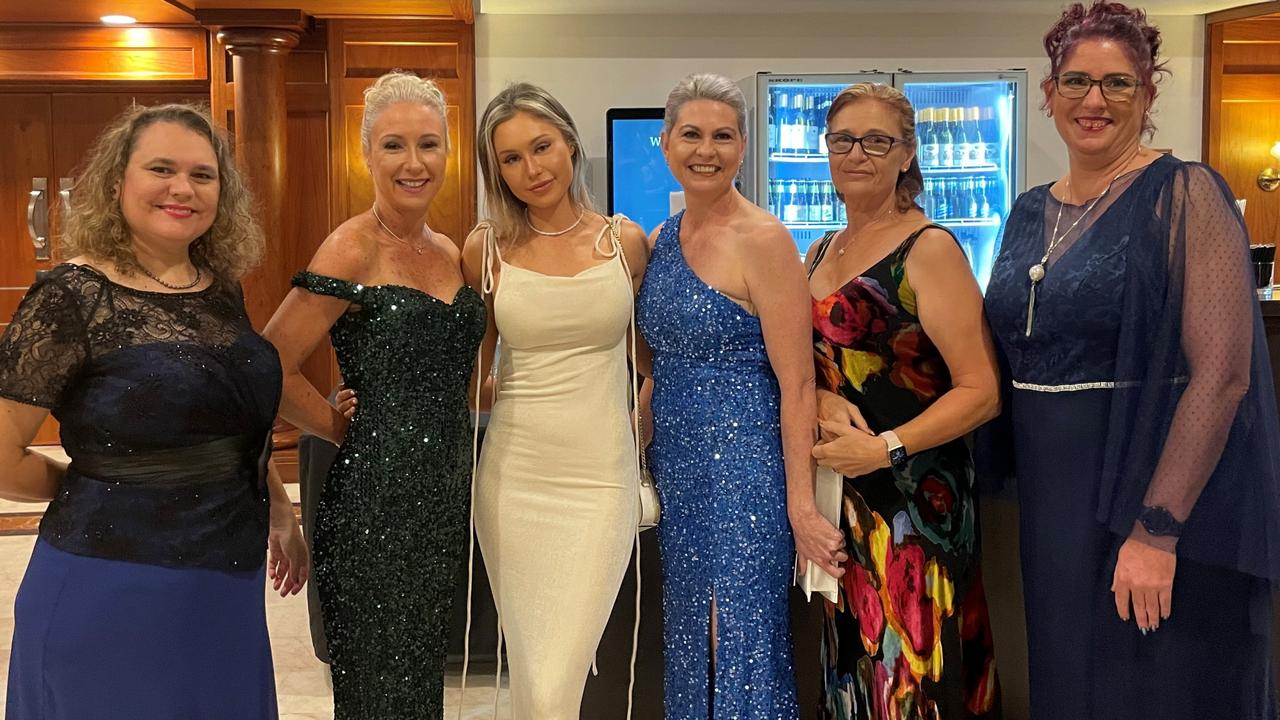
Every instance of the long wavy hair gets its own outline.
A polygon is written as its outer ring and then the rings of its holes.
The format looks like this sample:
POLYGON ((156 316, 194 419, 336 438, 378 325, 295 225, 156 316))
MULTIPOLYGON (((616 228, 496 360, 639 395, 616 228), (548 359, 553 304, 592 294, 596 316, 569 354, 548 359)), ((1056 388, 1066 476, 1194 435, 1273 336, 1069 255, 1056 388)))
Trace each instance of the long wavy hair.
POLYGON ((235 282, 256 266, 264 250, 264 236, 255 216, 252 195, 233 160, 231 145, 225 134, 213 124, 207 107, 185 104, 166 104, 154 106, 133 106, 117 118, 100 134, 86 158, 71 194, 71 204, 65 216, 61 245, 66 257, 83 254, 112 262, 123 274, 130 275, 140 268, 132 244, 132 233, 123 215, 119 194, 127 166, 141 132, 151 125, 164 122, 177 124, 196 132, 210 142, 218 163, 219 193, 214 221, 209 229, 191 244, 189 251, 191 261, 224 282, 235 282))
POLYGON ((525 221, 524 214, 527 206, 510 190, 502 176, 494 141, 497 127, 519 113, 524 112, 554 125, 572 151, 572 175, 568 191, 571 202, 584 211, 594 211, 586 177, 587 162, 580 134, 572 118, 562 104, 543 88, 527 83, 516 83, 501 91, 488 105, 481 119, 478 134, 478 155, 484 183, 486 214, 497 238, 510 243, 520 236, 525 221))

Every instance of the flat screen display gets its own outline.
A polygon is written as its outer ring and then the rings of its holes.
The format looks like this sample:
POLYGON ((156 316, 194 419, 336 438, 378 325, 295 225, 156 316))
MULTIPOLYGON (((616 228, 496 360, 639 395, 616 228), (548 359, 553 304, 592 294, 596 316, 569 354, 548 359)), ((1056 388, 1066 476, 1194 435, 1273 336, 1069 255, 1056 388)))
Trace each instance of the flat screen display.
POLYGON ((625 214, 649 233, 670 215, 670 193, 681 190, 671 175, 660 147, 663 108, 614 108, 607 111, 608 160, 608 212, 625 214))

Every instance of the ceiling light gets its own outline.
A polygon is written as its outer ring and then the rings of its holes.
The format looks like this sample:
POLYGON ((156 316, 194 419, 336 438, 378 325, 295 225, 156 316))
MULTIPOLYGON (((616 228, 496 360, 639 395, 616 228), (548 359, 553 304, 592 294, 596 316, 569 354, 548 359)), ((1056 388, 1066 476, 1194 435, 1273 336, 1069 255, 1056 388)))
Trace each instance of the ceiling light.
POLYGON ((105 15, 100 17, 101 22, 108 25, 131 25, 137 22, 136 18, 126 15, 105 15))

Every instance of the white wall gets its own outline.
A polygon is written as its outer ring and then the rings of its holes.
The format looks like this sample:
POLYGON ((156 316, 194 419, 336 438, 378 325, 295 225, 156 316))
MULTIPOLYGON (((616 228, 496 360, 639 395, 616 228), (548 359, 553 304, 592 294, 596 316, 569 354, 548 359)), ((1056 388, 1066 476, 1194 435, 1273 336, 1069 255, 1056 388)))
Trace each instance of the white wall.
MULTIPOLYGON (((602 207, 606 195, 604 161, 606 149, 605 112, 610 107, 662 105, 670 88, 690 72, 717 72, 738 80, 758 72, 848 72, 874 68, 889 71, 902 67, 919 71, 1026 68, 1034 84, 1048 69, 1040 40, 1056 16, 976 14, 899 15, 850 13, 838 15, 481 15, 476 19, 477 117, 497 91, 509 82, 524 80, 543 86, 564 103, 579 125, 592 165, 592 188, 602 207)), ((1183 159, 1200 159, 1201 139, 1203 54, 1203 19, 1198 16, 1153 17, 1164 35, 1162 51, 1173 74, 1162 83, 1154 121, 1160 127, 1151 145, 1171 149, 1183 159)), ((1028 179, 1031 186, 1053 179, 1065 171, 1065 154, 1051 122, 1038 110, 1038 90, 1028 116, 1028 179)))

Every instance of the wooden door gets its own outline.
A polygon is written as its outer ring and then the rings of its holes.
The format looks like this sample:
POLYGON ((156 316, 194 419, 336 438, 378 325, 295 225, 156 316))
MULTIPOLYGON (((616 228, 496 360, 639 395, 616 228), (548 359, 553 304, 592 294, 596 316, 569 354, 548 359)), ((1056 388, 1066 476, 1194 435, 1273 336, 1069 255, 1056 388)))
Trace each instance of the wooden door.
MULTIPOLYGON (((0 161, 0 332, 6 327, 18 305, 35 279, 37 272, 51 267, 56 259, 56 251, 49 224, 49 209, 55 205, 50 199, 57 196, 56 181, 52 172, 52 153, 51 100, 47 93, 33 94, 8 94, 0 97, 0 146, 5 149, 4 161, 0 161), (41 247, 36 247, 38 237, 41 247)), ((35 439, 37 444, 57 443, 56 424, 49 422, 35 439)))

